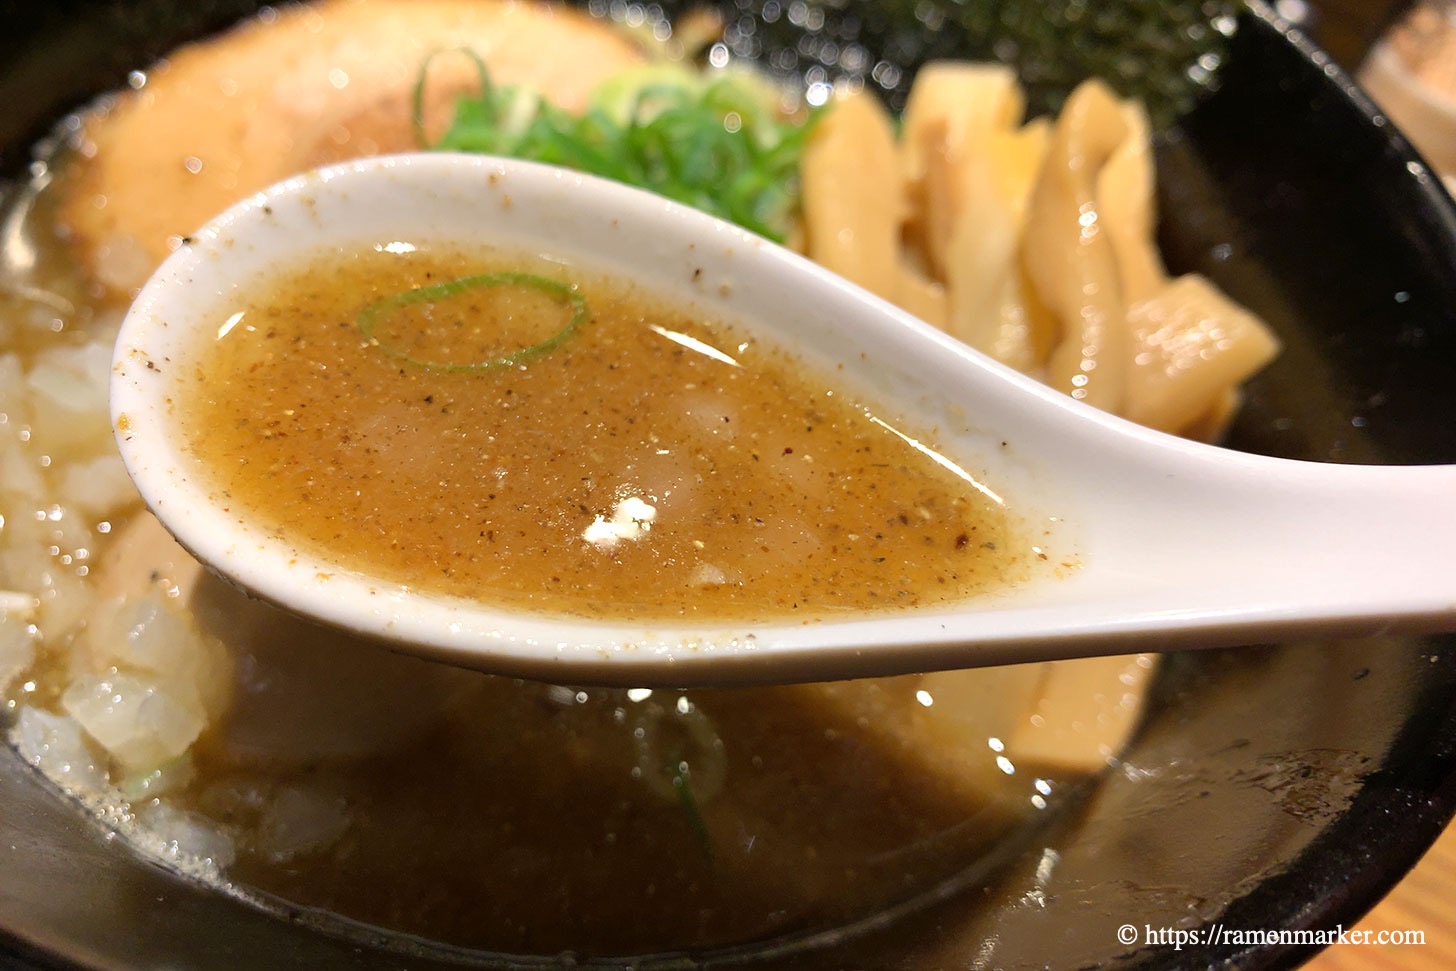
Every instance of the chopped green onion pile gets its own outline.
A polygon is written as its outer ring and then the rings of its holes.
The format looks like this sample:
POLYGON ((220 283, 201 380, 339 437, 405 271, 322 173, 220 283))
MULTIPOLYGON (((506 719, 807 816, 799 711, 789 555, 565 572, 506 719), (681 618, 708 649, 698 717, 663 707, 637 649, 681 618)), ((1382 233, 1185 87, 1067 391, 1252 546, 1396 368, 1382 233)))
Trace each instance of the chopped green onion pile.
POLYGON ((544 277, 520 272, 496 272, 464 277, 432 285, 399 292, 372 302, 358 314, 357 323, 362 334, 371 344, 390 356, 429 370, 452 372, 477 371, 517 365, 555 348, 572 336, 589 314, 583 297, 572 286, 544 277), (409 306, 447 299, 470 290, 505 286, 516 286, 538 290, 563 303, 570 311, 564 326, 543 341, 496 358, 466 363, 432 361, 413 357, 379 338, 377 332, 380 324, 409 306))
MULTIPOLYGON (((481 76, 481 93, 459 99, 452 125, 433 148, 516 157, 561 165, 643 188, 711 213, 780 243, 788 237, 797 218, 799 157, 814 120, 784 119, 763 81, 736 75, 704 76, 673 64, 656 64, 613 78, 596 91, 587 110, 578 116, 557 108, 526 88, 493 86, 484 63, 472 54, 481 76)), ((428 59, 415 89, 415 117, 418 134, 424 144, 421 116, 428 59)))

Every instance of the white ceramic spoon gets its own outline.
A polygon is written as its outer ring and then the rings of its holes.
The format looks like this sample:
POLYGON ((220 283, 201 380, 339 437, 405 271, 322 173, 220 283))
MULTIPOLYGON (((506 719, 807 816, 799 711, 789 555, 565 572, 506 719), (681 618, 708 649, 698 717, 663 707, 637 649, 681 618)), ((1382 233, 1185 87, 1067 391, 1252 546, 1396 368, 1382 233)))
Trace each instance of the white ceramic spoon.
POLYGON ((302 614, 456 664, 568 683, 679 685, 848 677, 1076 656, 1408 630, 1456 629, 1456 467, 1360 467, 1276 460, 1190 443, 1098 413, 984 358, 912 317, 754 235, 636 190, 551 168, 478 156, 427 154, 360 161, 294 178, 220 215, 169 259, 142 291, 122 326, 112 372, 112 411, 122 454, 147 504, 187 548, 206 564, 255 594, 302 614), (843 364, 845 380, 917 427, 936 429, 940 449, 1035 512, 1051 562, 1079 564, 964 606, 803 623, 686 625, 566 620, 418 593, 346 570, 279 541, 214 504, 182 447, 169 401, 182 399, 198 327, 216 328, 219 299, 267 271, 329 248, 411 238, 475 240, 564 256, 693 300, 745 321, 810 358, 843 364))

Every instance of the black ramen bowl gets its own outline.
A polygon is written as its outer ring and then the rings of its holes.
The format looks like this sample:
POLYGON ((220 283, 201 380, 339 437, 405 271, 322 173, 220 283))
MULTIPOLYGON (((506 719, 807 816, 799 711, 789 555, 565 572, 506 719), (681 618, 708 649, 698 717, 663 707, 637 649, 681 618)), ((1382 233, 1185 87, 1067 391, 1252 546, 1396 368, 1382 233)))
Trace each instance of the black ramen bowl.
MULTIPOLYGON (((1144 724, 1120 763, 1100 780, 1084 803, 994 873, 968 877, 936 900, 815 948, 752 959, 801 968, 1061 968, 1290 967, 1308 957, 1311 948, 1279 943, 1145 944, 1144 928, 1328 929, 1353 923, 1420 858, 1456 809, 1456 639, 1360 640, 1176 654, 1161 668, 1144 724), (1138 930, 1132 944, 1118 940, 1123 924, 1138 930)), ((1241 12, 1219 88, 1159 138, 1161 241, 1172 269, 1203 272, 1277 328, 1287 347, 1278 362, 1254 381, 1229 443, 1233 448, 1312 460, 1375 463, 1456 463, 1456 209, 1410 148, 1327 57, 1260 7, 1241 12)), ((62 796, 9 749, 0 746, 0 966, 23 968, 448 968, 500 962, 316 915, 244 901, 143 860, 62 796)), ((248 11, 245 3, 76 0, 37 4, 0 0, 0 178, 22 178, 30 145, 61 117, 182 40, 220 28, 248 11)), ((826 10, 831 22, 855 20, 872 7, 845 1, 826 10)), ((910 68, 918 52, 900 36, 898 54, 910 68)), ((747 959, 724 953, 701 963, 727 966, 747 959)), ((561 955, 512 965, 575 963, 561 955)))

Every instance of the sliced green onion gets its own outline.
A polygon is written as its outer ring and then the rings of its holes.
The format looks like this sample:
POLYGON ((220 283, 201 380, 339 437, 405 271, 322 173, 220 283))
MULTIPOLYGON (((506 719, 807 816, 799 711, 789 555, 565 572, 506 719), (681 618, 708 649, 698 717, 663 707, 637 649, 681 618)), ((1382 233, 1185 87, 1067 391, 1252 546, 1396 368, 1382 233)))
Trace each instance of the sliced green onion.
POLYGON ((412 110, 412 125, 416 142, 421 148, 428 147, 428 137, 425 130, 424 111, 424 96, 429 67, 438 56, 447 53, 460 53, 469 57, 476 67, 481 87, 481 96, 476 103, 492 113, 483 120, 486 124, 495 124, 494 112, 495 96, 488 70, 482 58, 472 49, 463 47, 447 50, 441 49, 430 52, 423 62, 412 90, 411 106, 412 110))
MULTIPOLYGON (((653 65, 609 79, 593 93, 591 108, 577 117, 525 89, 493 87, 484 63, 474 56, 481 78, 479 94, 459 98, 452 126, 433 147, 530 159, 564 166, 630 184, 704 210, 781 243, 793 229, 799 203, 798 160, 817 113, 800 120, 783 119, 771 104, 766 81, 735 76, 706 77, 672 65, 653 65)), ((423 89, 432 54, 423 66, 415 90, 415 130, 423 138, 423 89)))
POLYGON ((713 857, 711 836, 708 830, 692 788, 688 764, 684 760, 669 764, 668 770, 671 776, 671 783, 678 797, 680 804, 687 815, 689 824, 698 840, 704 854, 711 862, 713 857))
POLYGON ((361 310, 356 320, 359 330, 369 343, 388 355, 413 365, 431 370, 450 372, 480 371, 493 368, 514 366, 552 350, 570 338, 586 319, 588 314, 586 301, 574 287, 558 281, 532 274, 516 272, 494 272, 470 276, 404 291, 374 301, 361 310), (517 286, 538 290, 566 304, 570 311, 565 325, 543 341, 502 356, 481 361, 463 363, 434 361, 416 358, 381 340, 376 333, 379 324, 408 306, 451 298, 472 289, 517 286))

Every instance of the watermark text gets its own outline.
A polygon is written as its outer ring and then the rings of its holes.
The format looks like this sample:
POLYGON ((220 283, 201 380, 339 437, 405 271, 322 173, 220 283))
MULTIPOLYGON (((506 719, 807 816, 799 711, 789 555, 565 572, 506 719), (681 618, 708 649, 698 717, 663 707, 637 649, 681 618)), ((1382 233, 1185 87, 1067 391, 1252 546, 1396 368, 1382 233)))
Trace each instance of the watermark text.
POLYGON ((1176 951, 1188 947, 1294 945, 1330 946, 1341 945, 1425 945, 1425 932, 1421 930, 1398 930, 1361 928, 1347 929, 1341 926, 1326 930, 1309 929, 1239 929, 1217 924, 1195 929, 1184 929, 1146 924, 1124 924, 1117 929, 1117 941, 1126 946, 1170 946, 1176 951))

